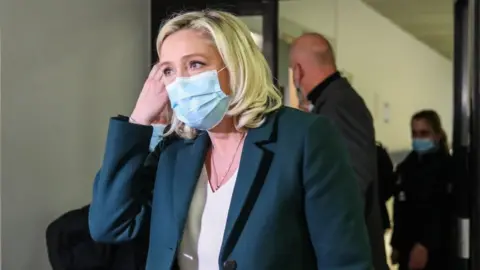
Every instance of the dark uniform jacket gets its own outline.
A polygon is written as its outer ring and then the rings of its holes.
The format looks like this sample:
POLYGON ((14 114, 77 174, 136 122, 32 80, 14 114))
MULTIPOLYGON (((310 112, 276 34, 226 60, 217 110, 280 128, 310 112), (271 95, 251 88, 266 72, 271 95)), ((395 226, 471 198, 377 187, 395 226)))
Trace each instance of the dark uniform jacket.
POLYGON ((426 247, 429 252, 429 263, 427 269, 445 269, 446 260, 448 253, 446 248, 450 246, 448 242, 451 234, 450 228, 451 204, 451 173, 452 167, 450 155, 445 151, 439 150, 431 153, 420 155, 412 151, 396 169, 397 179, 395 185, 394 222, 394 228, 391 243, 392 247, 400 253, 400 265, 408 264, 410 251, 415 244, 419 243, 426 247))

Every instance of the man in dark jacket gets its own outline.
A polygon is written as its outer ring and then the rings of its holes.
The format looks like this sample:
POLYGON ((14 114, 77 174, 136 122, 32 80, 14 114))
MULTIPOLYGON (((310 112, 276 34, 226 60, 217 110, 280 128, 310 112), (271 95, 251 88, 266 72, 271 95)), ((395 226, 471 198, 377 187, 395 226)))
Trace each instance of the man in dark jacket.
POLYGON ((345 139, 356 175, 365 200, 365 216, 372 249, 373 262, 376 270, 387 270, 382 223, 378 200, 376 145, 373 119, 363 100, 344 77, 337 71, 333 50, 330 43, 321 35, 314 33, 307 33, 296 39, 291 46, 290 59, 290 65, 293 70, 295 85, 313 106, 311 112, 328 117, 337 125, 345 139))

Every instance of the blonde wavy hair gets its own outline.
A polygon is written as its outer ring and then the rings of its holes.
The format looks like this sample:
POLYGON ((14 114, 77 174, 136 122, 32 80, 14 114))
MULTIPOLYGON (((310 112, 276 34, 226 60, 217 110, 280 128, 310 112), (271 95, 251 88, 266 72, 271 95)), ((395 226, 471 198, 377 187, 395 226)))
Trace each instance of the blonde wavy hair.
MULTIPOLYGON (((180 30, 189 29, 200 31, 209 36, 218 50, 229 72, 231 92, 229 110, 226 114, 234 118, 236 130, 245 130, 262 126, 268 114, 282 107, 282 98, 280 93, 273 83, 272 74, 267 62, 259 48, 255 43, 247 26, 237 17, 227 12, 212 10, 202 10, 204 11, 187 12, 175 16, 162 25, 157 38, 156 48, 159 55, 163 41, 170 35, 180 30)), ((189 139, 196 138, 197 130, 188 126, 179 120, 173 112, 170 122, 172 126, 166 136, 174 132, 183 138, 189 139)))

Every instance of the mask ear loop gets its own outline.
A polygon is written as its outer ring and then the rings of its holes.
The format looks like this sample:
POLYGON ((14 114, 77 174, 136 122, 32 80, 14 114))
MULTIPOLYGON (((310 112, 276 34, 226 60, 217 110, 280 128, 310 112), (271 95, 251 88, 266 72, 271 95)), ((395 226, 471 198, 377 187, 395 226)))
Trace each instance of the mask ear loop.
POLYGON ((224 67, 217 71, 217 73, 219 73, 225 69, 226 69, 226 66, 224 66, 224 67))
MULTIPOLYGON (((217 75, 222 71, 227 68, 226 64, 224 67, 217 71, 217 75)), ((222 92, 224 91, 222 90, 221 90, 222 92)))

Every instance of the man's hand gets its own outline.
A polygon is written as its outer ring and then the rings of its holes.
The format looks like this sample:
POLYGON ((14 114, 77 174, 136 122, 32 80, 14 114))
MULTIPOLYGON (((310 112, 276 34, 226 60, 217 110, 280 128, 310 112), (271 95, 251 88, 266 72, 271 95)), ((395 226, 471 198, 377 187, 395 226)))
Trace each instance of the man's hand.
POLYGON ((427 264, 428 260, 428 252, 427 248, 419 243, 417 243, 413 248, 411 251, 409 261, 409 269, 414 270, 421 270, 425 268, 427 264))

